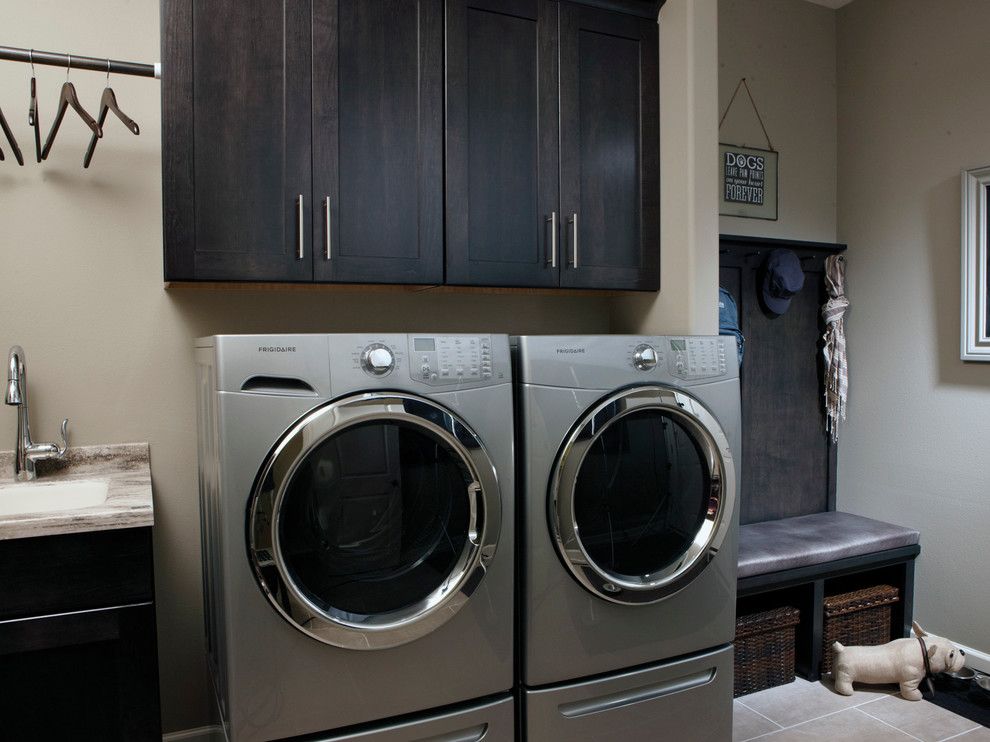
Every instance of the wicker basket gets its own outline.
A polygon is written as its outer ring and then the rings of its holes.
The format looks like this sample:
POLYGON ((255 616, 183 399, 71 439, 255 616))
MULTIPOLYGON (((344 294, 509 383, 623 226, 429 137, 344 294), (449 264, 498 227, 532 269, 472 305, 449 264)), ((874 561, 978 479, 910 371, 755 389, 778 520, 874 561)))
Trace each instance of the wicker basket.
POLYGON ((898 588, 887 585, 879 585, 855 591, 824 597, 824 617, 822 674, 831 672, 833 661, 832 644, 837 641, 847 646, 864 646, 885 644, 891 638, 891 605, 899 600, 898 588))
POLYGON ((737 617, 735 643, 734 698, 768 688, 793 682, 795 675, 795 628, 800 618, 800 611, 792 607, 783 607, 772 610, 737 617))

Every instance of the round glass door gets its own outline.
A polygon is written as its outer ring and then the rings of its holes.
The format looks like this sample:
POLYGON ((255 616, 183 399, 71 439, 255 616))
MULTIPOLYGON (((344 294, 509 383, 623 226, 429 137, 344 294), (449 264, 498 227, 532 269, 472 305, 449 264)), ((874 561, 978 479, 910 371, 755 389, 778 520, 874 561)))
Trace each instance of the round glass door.
POLYGON ((565 565, 588 590, 613 602, 635 604, 655 602, 682 588, 701 571, 721 545, 730 523, 735 490, 734 473, 726 436, 712 414, 697 399, 680 390, 654 386, 628 389, 601 402, 579 422, 563 445, 550 489, 550 519, 557 546, 565 565))
POLYGON ((349 648, 373 649, 394 646, 419 638, 448 620, 472 595, 496 550, 500 517, 499 496, 493 467, 475 434, 451 412, 424 399, 398 394, 366 394, 333 402, 314 411, 294 425, 275 448, 263 468, 250 505, 250 552, 258 583, 279 612, 300 630, 326 643, 349 648))

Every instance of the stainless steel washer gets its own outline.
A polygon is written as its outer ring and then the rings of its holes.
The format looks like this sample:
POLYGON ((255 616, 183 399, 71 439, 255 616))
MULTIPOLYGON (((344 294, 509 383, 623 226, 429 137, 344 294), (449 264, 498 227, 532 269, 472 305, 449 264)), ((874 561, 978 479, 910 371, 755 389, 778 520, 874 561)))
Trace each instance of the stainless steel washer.
POLYGON ((727 739, 731 735, 732 641, 734 630, 740 401, 735 349, 724 337, 514 337, 520 482, 520 539, 521 653, 525 727, 531 740, 599 740, 606 728, 621 729, 625 738, 727 739))
POLYGON ((208 653, 220 712, 229 740, 267 740, 325 731, 327 739, 397 739, 468 732, 484 726, 486 740, 512 740, 513 597, 512 398, 508 341, 504 335, 388 335, 219 336, 198 341, 200 479, 208 653))

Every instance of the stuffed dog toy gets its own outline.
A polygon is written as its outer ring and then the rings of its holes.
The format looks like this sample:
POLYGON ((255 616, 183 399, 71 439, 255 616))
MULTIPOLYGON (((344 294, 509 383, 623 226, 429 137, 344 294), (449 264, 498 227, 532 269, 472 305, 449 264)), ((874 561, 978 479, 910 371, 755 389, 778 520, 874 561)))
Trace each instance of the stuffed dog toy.
POLYGON ((913 622, 915 637, 894 640, 881 646, 859 646, 845 647, 838 642, 833 643, 834 663, 834 687, 837 692, 844 695, 853 695, 853 681, 872 684, 899 683, 902 698, 914 701, 923 699, 918 687, 926 676, 926 666, 918 636, 924 640, 931 673, 960 671, 965 663, 965 653, 946 639, 926 633, 917 623, 913 622))

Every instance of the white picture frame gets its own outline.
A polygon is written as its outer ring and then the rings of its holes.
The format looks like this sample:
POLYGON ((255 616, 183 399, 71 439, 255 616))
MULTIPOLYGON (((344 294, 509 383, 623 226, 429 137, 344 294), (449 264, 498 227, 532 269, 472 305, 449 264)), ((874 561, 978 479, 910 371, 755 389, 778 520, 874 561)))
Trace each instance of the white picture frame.
POLYGON ((977 361, 990 362, 990 303, 987 298, 990 293, 990 273, 988 269, 988 193, 990 189, 990 166, 962 170, 962 221, 961 348, 961 360, 966 361, 977 361))

